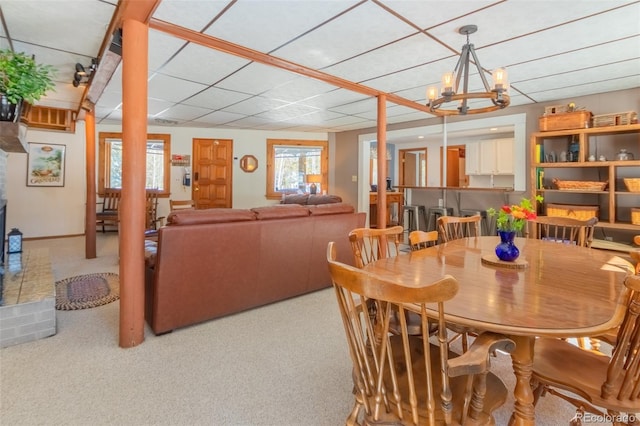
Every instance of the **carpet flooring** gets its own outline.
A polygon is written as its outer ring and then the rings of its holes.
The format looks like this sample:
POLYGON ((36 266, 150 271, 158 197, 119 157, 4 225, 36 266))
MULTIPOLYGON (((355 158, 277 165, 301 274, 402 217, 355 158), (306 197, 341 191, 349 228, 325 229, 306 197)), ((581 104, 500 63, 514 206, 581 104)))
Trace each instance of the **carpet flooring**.
MULTIPOLYGON (((120 303, 116 302, 94 308, 75 311, 57 311, 58 334, 48 338, 0 349, 0 424, 19 426, 44 425, 103 425, 132 426, 145 425, 290 426, 342 426, 353 404, 350 358, 333 290, 327 289, 307 295, 157 336, 146 327, 144 342, 135 348, 123 349, 118 346, 120 303)), ((53 271, 56 278, 86 274, 98 271, 118 271, 117 235, 99 235, 98 259, 84 260, 84 238, 42 240, 38 245, 51 245, 53 271)), ((574 414, 574 408, 555 397, 547 396, 536 407, 536 426, 567 424, 574 414)), ((500 355, 492 360, 493 370, 512 390, 515 383, 509 355, 500 355)), ((495 413, 497 426, 506 425, 513 410, 513 398, 495 413)))

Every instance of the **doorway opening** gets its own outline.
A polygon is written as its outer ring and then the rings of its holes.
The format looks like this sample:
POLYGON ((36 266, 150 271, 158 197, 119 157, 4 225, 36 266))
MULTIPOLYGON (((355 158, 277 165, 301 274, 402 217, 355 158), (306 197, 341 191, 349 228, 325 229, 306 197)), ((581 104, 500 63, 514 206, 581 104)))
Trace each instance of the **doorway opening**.
MULTIPOLYGON (((440 180, 441 186, 452 187, 467 187, 469 184, 469 176, 465 174, 465 151, 466 145, 453 145, 447 147, 446 162, 446 181, 443 185, 442 176, 440 180)), ((443 170, 444 164, 444 147, 440 147, 440 164, 441 170, 443 170)))

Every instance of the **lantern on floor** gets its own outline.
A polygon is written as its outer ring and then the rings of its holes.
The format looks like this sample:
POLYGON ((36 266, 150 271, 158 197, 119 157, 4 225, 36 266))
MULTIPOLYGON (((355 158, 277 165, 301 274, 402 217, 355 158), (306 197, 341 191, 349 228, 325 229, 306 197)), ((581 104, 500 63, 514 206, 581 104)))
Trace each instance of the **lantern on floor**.
POLYGON ((17 228, 13 228, 8 234, 8 246, 7 253, 11 254, 12 253, 22 253, 22 233, 17 228))

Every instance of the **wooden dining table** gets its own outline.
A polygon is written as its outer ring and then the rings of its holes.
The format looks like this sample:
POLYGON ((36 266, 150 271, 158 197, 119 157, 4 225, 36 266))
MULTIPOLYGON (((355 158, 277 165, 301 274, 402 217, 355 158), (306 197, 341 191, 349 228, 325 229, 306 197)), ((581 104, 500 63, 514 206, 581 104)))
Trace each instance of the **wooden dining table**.
POLYGON ((510 425, 535 425, 534 397, 530 382, 532 371, 534 345, 536 336, 565 337, 595 336, 620 325, 624 314, 624 278, 627 273, 633 273, 633 265, 615 253, 544 240, 516 238, 515 244, 521 250, 517 264, 500 264, 494 253, 495 246, 500 242, 498 236, 482 236, 455 240, 422 250, 376 261, 366 266, 366 270, 411 287, 427 285, 444 275, 451 275, 459 281, 459 293, 445 304, 445 318, 449 322, 478 330, 498 332, 506 335, 515 341, 517 347, 511 355, 516 382, 514 390, 515 405, 510 425))

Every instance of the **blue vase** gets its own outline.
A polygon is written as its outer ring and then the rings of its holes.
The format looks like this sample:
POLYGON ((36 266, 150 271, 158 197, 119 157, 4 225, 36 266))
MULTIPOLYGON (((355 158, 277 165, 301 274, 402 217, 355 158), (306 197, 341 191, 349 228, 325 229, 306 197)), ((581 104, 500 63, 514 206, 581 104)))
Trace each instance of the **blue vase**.
POLYGON ((496 256, 501 260, 509 262, 514 261, 519 257, 519 250, 514 244, 514 240, 516 233, 515 231, 498 231, 500 238, 501 242, 496 246, 495 251, 496 256))

